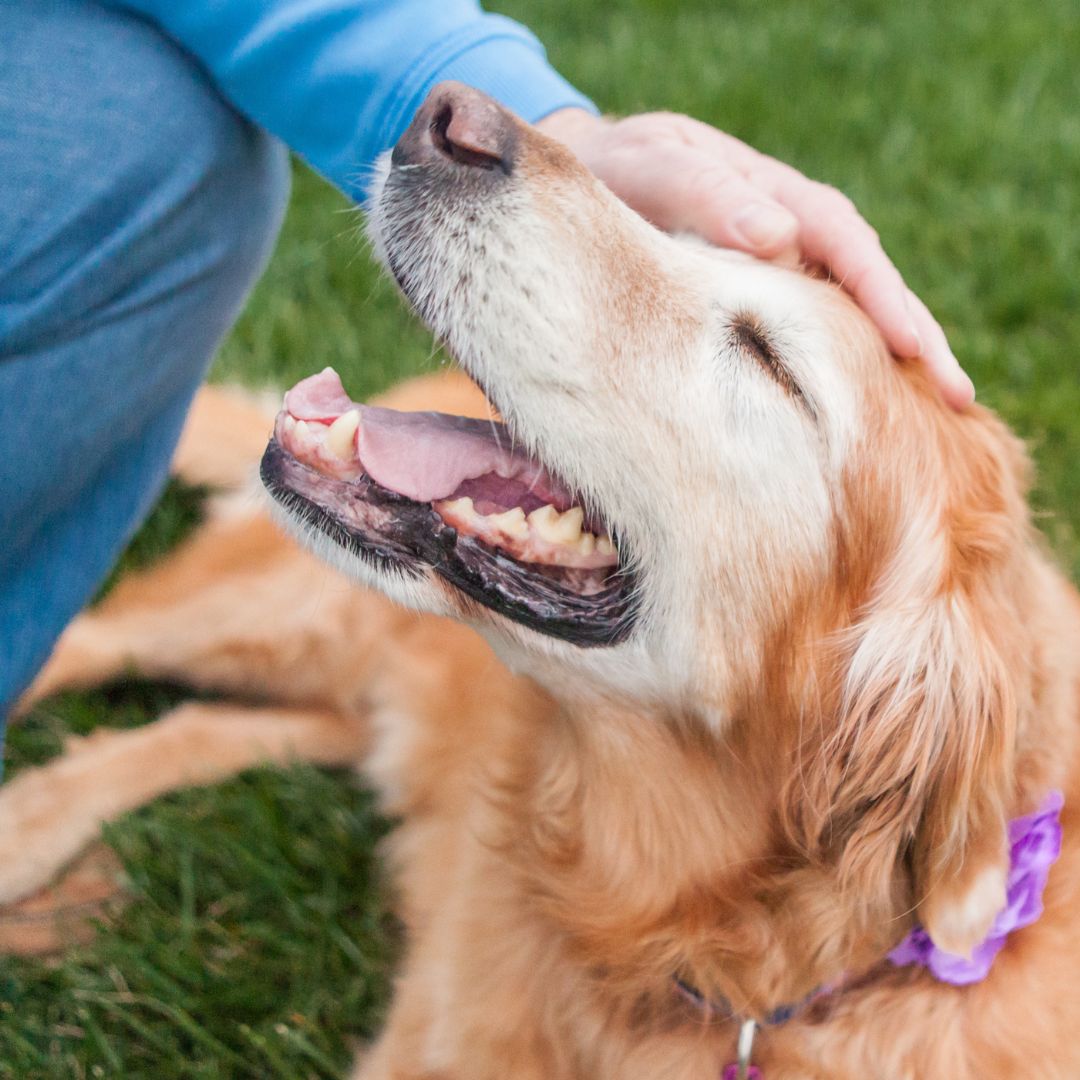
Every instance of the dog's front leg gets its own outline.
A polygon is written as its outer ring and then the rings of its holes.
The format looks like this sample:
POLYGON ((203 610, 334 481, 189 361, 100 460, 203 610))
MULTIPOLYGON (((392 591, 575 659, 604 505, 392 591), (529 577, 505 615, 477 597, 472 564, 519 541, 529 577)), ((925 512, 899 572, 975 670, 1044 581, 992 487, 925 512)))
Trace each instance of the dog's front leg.
POLYGON ((282 708, 260 708, 192 702, 184 705, 145 727, 129 731, 101 729, 83 739, 74 740, 62 756, 44 766, 24 772, 0 788, 0 904, 16 901, 44 885, 98 834, 101 825, 169 791, 188 786, 215 782, 261 763, 287 763, 294 760, 326 765, 350 765, 359 760, 368 737, 364 720, 325 711, 282 708))
POLYGON ((452 1011, 440 1016, 434 1011, 441 1006, 429 1000, 408 1000, 400 987, 385 1030, 371 1049, 360 1056, 352 1080, 507 1080, 563 1080, 568 1076, 554 1067, 549 1057, 536 1042, 536 1032, 514 1031, 506 1022, 498 1002, 473 1003, 469 1011, 478 1010, 486 1014, 478 1024, 478 1017, 457 1015, 452 1011), (456 1028, 452 1033, 447 1031, 447 1025, 456 1028))
POLYGON ((400 830, 390 856, 405 860, 401 878, 410 943, 383 1033, 356 1065, 355 1080, 578 1080, 555 1028, 562 1011, 553 1004, 566 998, 557 943, 549 938, 498 855, 482 842, 483 822, 469 820, 409 822, 400 830))

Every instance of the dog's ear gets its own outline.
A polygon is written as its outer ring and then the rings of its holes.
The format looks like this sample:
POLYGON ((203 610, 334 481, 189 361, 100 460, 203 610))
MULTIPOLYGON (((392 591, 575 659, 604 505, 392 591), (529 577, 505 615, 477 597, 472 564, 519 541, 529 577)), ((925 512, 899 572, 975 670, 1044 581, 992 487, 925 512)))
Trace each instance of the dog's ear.
POLYGON ((947 595, 909 610, 876 610, 860 626, 850 654, 841 699, 840 720, 825 751, 830 815, 843 845, 837 855, 842 876, 855 884, 859 895, 887 897, 898 868, 906 863, 913 880, 913 902, 917 916, 938 947, 964 956, 985 937, 994 918, 1004 905, 1007 869, 1006 820, 1016 719, 1015 702, 1004 665, 968 602, 960 596, 947 595))
POLYGON ((947 483, 897 493, 896 505, 908 500, 889 552, 872 573, 866 599, 834 652, 836 677, 815 747, 810 747, 788 806, 800 799, 810 812, 799 814, 800 840, 819 856, 835 860, 843 881, 880 911, 894 903, 898 881, 911 881, 911 907, 937 946, 953 954, 967 955, 985 936, 1004 903, 1008 868, 1007 819, 1013 796, 1013 758, 1018 712, 1029 691, 1021 597, 1029 528, 1023 493, 1024 459, 1018 443, 984 416, 972 436, 956 448, 947 483))

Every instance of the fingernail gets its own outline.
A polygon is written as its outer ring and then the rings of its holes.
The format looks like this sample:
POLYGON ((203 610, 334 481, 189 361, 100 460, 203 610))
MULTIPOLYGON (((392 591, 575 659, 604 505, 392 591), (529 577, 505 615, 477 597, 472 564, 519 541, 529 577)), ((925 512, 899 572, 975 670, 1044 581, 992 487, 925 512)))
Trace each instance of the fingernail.
POLYGON ((958 397, 964 406, 970 404, 975 400, 976 393, 974 384, 972 380, 966 373, 961 370, 956 381, 958 393, 958 397))
POLYGON ((747 246, 757 248, 767 248, 777 246, 789 238, 794 231, 795 221, 792 215, 782 209, 764 204, 751 204, 740 211, 732 221, 733 230, 747 246))
POLYGON ((904 354, 909 358, 925 357, 925 346, 921 335, 915 323, 911 322, 908 327, 907 332, 911 340, 912 349, 904 354))
POLYGON ((973 381, 961 367, 951 350, 946 345, 938 354, 938 360, 945 360, 944 364, 934 364, 931 369, 937 372, 935 378, 945 399, 956 409, 964 409, 974 401, 976 395, 973 381))

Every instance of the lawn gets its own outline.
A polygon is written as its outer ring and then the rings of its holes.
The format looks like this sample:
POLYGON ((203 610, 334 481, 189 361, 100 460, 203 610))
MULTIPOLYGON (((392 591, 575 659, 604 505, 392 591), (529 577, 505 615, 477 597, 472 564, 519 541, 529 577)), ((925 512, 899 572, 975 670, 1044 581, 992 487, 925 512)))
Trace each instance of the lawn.
MULTIPOLYGON (((1030 444, 1040 472, 1035 498, 1049 541, 1074 576, 1080 567, 1080 422, 1080 187, 1080 21, 1075 0, 1041 2, 830 0, 513 0, 493 5, 534 27, 559 68, 612 113, 665 107, 699 116, 847 191, 875 225, 909 282, 939 315, 985 402, 998 409, 1030 444)), ((135 898, 115 926, 56 962, 0 961, 0 1077, 329 1077, 343 1074, 354 1042, 376 1030, 386 999, 395 935, 372 848, 386 826, 372 814, 370 800, 347 776, 301 768, 253 771, 232 782, 163 799, 106 830, 130 877, 135 898)), ((357 236, 358 215, 321 182, 298 168, 291 211, 274 260, 217 361, 214 378, 279 386, 333 363, 357 397, 440 361, 428 337, 375 272, 357 236)), ((9 735, 7 766, 11 773, 56 753, 64 732, 145 722, 183 696, 176 688, 128 684, 48 702, 9 735)), ((150 559, 198 518, 198 496, 173 487, 127 558, 150 559)))

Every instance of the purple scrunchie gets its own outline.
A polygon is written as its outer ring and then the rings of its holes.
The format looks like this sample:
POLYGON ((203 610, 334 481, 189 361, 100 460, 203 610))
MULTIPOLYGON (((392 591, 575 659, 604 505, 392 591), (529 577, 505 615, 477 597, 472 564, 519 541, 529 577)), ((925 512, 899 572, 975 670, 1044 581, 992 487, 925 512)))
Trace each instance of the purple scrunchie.
POLYGON ((955 985, 964 985, 980 981, 988 974, 994 959, 1011 931, 1034 923, 1043 912, 1042 898, 1050 867, 1060 854, 1062 834, 1059 816, 1063 803, 1062 792, 1052 791, 1038 811, 1009 822, 1010 868, 1006 884, 1007 904, 995 919, 985 940, 975 947, 970 958, 949 954, 935 946, 922 926, 914 928, 888 956, 897 965, 917 964, 925 967, 939 980, 955 985))

